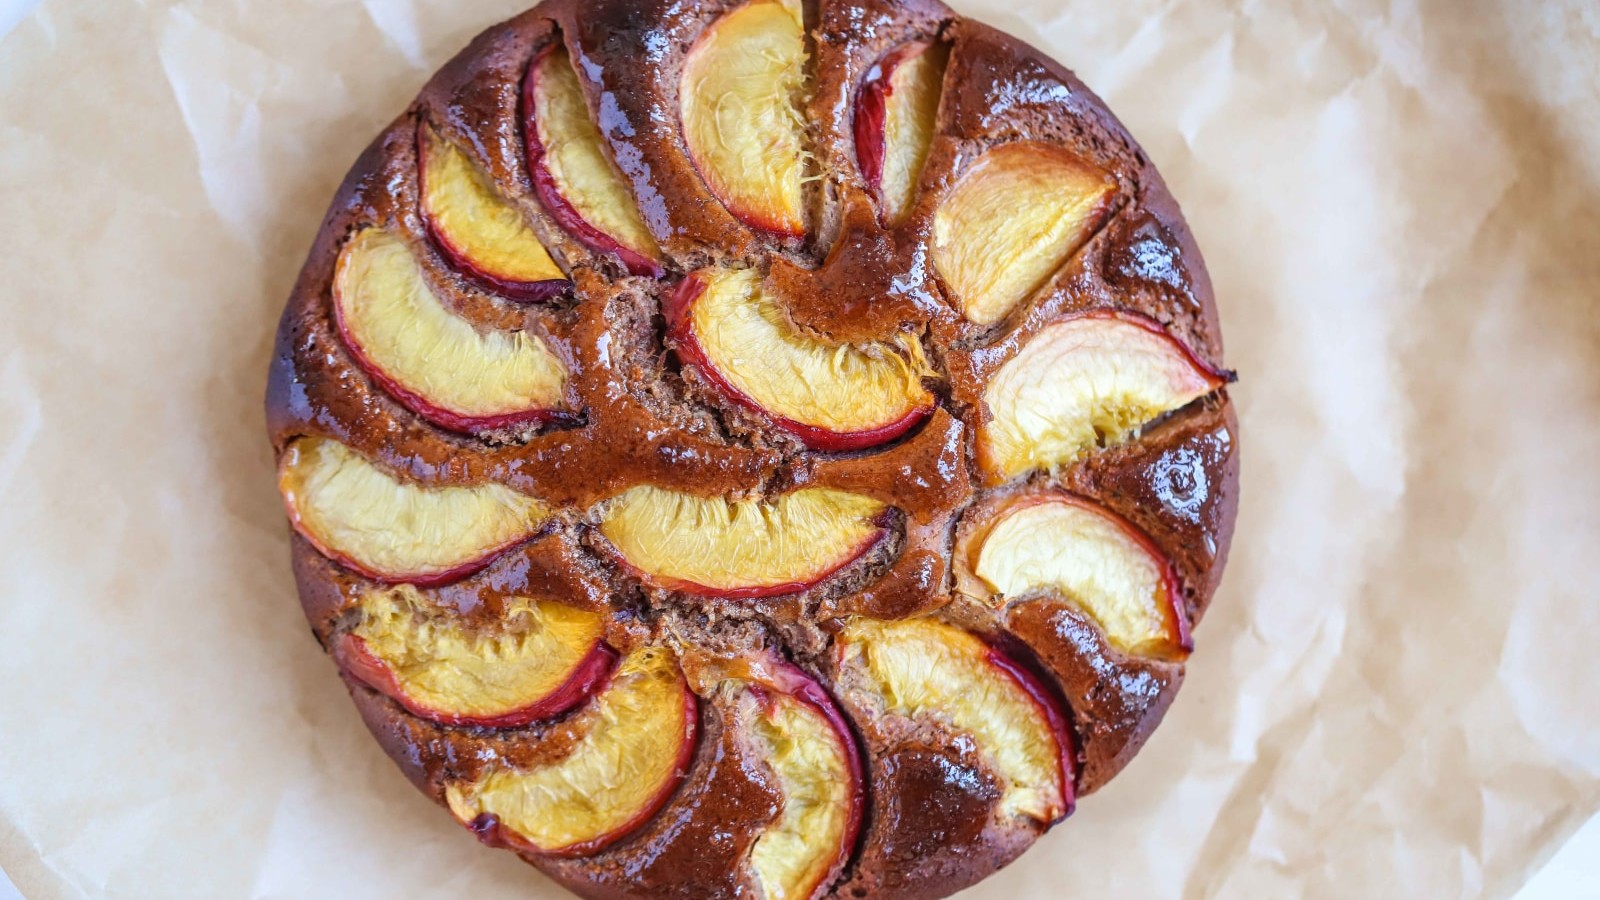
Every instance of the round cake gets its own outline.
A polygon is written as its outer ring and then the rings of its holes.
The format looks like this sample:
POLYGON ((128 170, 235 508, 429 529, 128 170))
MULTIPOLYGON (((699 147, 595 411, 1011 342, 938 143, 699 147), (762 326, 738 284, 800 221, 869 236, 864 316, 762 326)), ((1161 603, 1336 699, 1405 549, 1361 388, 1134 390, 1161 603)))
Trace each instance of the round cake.
POLYGON ((1075 76, 1025 44, 924 0, 552 0, 480 35, 359 158, 338 194, 282 317, 266 403, 304 610, 374 736, 411 780, 486 844, 509 849, 582 897, 944 897, 1004 867, 1129 763, 1175 699, 1197 624, 1221 577, 1236 508, 1237 434, 1210 280, 1173 197, 1131 136, 1075 76))

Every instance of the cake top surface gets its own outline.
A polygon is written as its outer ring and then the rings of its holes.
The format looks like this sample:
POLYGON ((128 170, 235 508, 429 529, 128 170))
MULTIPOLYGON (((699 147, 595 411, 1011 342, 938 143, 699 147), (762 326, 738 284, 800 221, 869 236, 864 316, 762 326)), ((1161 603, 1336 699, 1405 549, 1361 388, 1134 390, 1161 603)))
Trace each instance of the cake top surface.
POLYGON ((336 659, 369 726, 417 783, 487 841, 510 846, 575 890, 807 896, 862 890, 912 897, 952 891, 1003 864, 1128 762, 1170 702, 1231 537, 1237 454, 1214 305, 1201 256, 1164 184, 1127 132, 1070 73, 1021 43, 931 3, 550 1, 476 39, 367 150, 342 187, 284 315, 267 402, 306 615, 336 659))

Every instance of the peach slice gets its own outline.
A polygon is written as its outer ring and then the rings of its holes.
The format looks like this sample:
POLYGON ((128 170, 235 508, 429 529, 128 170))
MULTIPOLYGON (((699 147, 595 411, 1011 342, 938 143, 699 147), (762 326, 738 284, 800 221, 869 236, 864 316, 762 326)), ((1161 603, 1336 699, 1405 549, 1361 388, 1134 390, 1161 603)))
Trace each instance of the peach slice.
POLYGON ((854 118, 854 128, 858 165, 869 189, 879 196, 887 222, 897 222, 903 219, 915 202, 920 176, 934 138, 949 48, 940 43, 916 42, 896 49, 869 72, 861 89, 854 118))
POLYGON ((646 485, 633 488, 614 500, 605 511, 600 529, 627 565, 657 587, 737 599, 763 598, 807 589, 865 554, 885 537, 885 505, 869 497, 825 488, 807 488, 785 494, 771 502, 700 497, 646 485))
POLYGON ((406 585, 364 594, 356 606, 357 624, 337 641, 334 652, 347 671, 417 715, 445 725, 514 728, 564 713, 590 696, 610 675, 617 655, 602 642, 602 616, 559 603, 528 598, 509 598, 503 618, 492 630, 477 633, 464 628, 455 615, 430 602, 412 586, 406 585))
POLYGON ((753 844, 748 863, 768 900, 814 900, 846 863, 859 832, 862 804, 860 752, 851 729, 823 687, 790 665, 774 669, 778 679, 749 688, 760 709, 748 721, 748 734, 765 749, 764 758, 780 786, 784 804, 779 817, 753 844))
POLYGON ((1020 664, 973 634, 951 625, 927 618, 892 622, 857 618, 849 621, 836 643, 841 682, 876 693, 886 712, 909 718, 934 720, 957 732, 970 735, 1002 784, 1000 807, 1005 815, 1027 817, 1049 825, 1069 815, 1074 801, 1074 743, 1059 704, 1043 683, 1020 664))
POLYGON ((805 35, 800 0, 751 0, 716 21, 689 52, 680 84, 680 114, 687 149, 710 190, 737 217, 751 226, 786 236, 803 236, 805 229, 803 182, 805 166, 804 123, 798 102, 805 87, 805 35))
POLYGON ((918 342, 906 335, 892 343, 830 345, 805 336, 790 325, 780 305, 762 289, 760 276, 752 270, 702 270, 685 279, 666 305, 666 314, 680 353, 729 400, 751 409, 802 440, 810 449, 836 451, 861 449, 892 441, 926 419, 934 411, 935 399, 923 386, 922 377, 932 375, 918 342))
POLYGON ((292 525, 322 553, 369 578, 390 583, 408 583, 426 586, 448 583, 481 570, 510 547, 531 537, 549 516, 543 502, 494 482, 464 487, 426 487, 397 478, 337 441, 305 436, 290 443, 280 463, 279 484, 292 525))
POLYGON ((531 66, 524 84, 524 108, 532 119, 525 131, 530 170, 539 199, 556 222, 595 252, 615 254, 633 275, 662 277, 661 250, 644 221, 629 189, 605 150, 602 135, 592 119, 577 74, 565 49, 557 45, 545 50, 531 66))
POLYGON ((1086 163, 1064 148, 1033 141, 1001 145, 976 161, 940 205, 934 220, 932 250, 934 266, 956 297, 967 320, 980 325, 996 324, 1043 286, 1093 234, 1108 214, 1116 183, 1103 172, 1086 163))
POLYGON ((494 762, 475 781, 446 784, 445 799, 452 813, 485 841, 539 854, 572 857, 592 854, 639 828, 664 805, 686 775, 693 755, 698 725, 697 705, 670 651, 648 647, 623 659, 609 687, 595 697, 586 733, 563 759, 523 771, 494 762))
POLYGON ((559 419, 566 378, 566 368, 541 338, 527 332, 482 332, 444 307, 427 283, 423 271, 403 240, 386 230, 367 227, 350 239, 340 253, 332 287, 336 325, 351 354, 384 390, 414 412, 442 428, 465 433, 483 433, 559 419))
POLYGON ((1085 500, 1059 492, 1027 498, 1012 504, 996 518, 979 544, 972 571, 1001 599, 1017 598, 1041 590, 1054 591, 1089 614, 1101 626, 1111 644, 1124 652, 1166 659, 1181 658, 1192 648, 1186 618, 1179 605, 1184 597, 1170 562, 1157 550, 1150 538, 1128 521, 1085 500))
POLYGON ((980 432, 979 461, 992 481, 1001 481, 1030 471, 1068 465, 1098 446, 1119 443, 1156 418, 1214 392, 1226 384, 1231 376, 1206 364, 1151 319, 1129 313, 1101 310, 1075 316, 1045 328, 993 376, 983 396, 991 418, 980 432))
POLYGON ((418 131, 419 174, 422 213, 440 251, 458 271, 488 289, 518 300, 541 301, 563 292, 570 282, 514 205, 497 192, 487 176, 459 149, 423 122, 418 131))

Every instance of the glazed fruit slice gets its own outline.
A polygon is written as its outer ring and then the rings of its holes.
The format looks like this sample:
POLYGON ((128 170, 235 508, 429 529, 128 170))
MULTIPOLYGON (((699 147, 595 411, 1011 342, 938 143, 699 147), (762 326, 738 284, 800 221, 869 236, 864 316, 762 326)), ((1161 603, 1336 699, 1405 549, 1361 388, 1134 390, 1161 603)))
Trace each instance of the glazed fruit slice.
POLYGON ((421 208, 430 231, 442 253, 458 271, 493 291, 519 300, 540 301, 562 293, 569 285, 566 277, 529 226, 520 211, 497 191, 488 177, 459 149, 423 122, 418 132, 421 208))
POLYGON ((669 650, 649 648, 630 654, 620 664, 610 686, 595 697, 593 709, 586 715, 588 730, 565 758, 525 771, 494 763, 476 781, 446 785, 445 798, 452 813, 488 843, 509 845, 533 853, 563 856, 591 855, 640 827, 666 803, 686 774, 693 754, 698 723, 697 704, 669 650))
POLYGON ((508 548, 531 537, 549 516, 539 500, 494 483, 462 487, 426 487, 396 478, 337 441, 306 436, 291 443, 280 461, 279 484, 293 526, 325 555, 372 579, 393 583, 404 582, 427 586, 446 583, 466 576, 485 567, 508 548))
POLYGON ((751 226, 782 235, 801 236, 805 231, 803 184, 804 170, 804 126, 798 102, 805 85, 805 52, 803 16, 799 0, 751 0, 716 21, 689 52, 680 87, 680 113, 687 149, 710 190, 732 214, 751 226))
POLYGON ((967 320, 982 325, 996 324, 1043 286, 1093 234, 1107 215, 1116 184, 1104 173, 1088 165, 1064 148, 1043 143, 1024 142, 1004 145, 987 153, 972 166, 941 204, 934 219, 932 258, 937 270, 956 297, 967 320))
POLYGON ((800 591, 818 583, 860 557, 885 538, 884 504, 867 497, 830 489, 812 488, 793 491, 772 501, 707 498, 641 485, 619 496, 606 511, 599 529, 628 566, 657 587, 736 599, 753 599, 800 591))
POLYGON ((980 432, 979 461, 991 481, 1000 481, 1032 471, 1067 465, 1099 446, 1119 443, 1156 418, 1214 392, 1227 383, 1229 376, 1207 365, 1152 320, 1127 313, 1096 311, 1058 322, 1040 332, 992 378, 983 396, 991 418, 980 432))
POLYGON ((665 273, 660 264, 661 250, 645 223, 631 194, 604 148, 602 137, 591 116, 576 72, 566 51, 557 45, 543 52, 530 68, 525 85, 525 107, 532 119, 526 130, 529 165, 539 199, 556 222, 595 252, 615 254, 634 275, 658 277, 665 273))
POLYGON ((1064 716, 1047 689, 1021 665, 974 635, 951 625, 925 618, 894 622, 852 619, 836 642, 842 681, 876 693, 887 712, 917 720, 931 720, 971 737, 1003 785, 999 809, 1008 816, 1024 816, 1049 825, 1070 814, 1074 800, 1074 745, 1064 716))
POLYGON ((767 770, 780 802, 777 816, 754 841, 747 860, 748 872, 767 898, 810 900, 826 891, 849 858, 859 832, 864 801, 860 750, 852 729, 827 691, 807 674, 775 654, 759 653, 746 656, 699 655, 686 662, 693 682, 705 689, 731 689, 734 733, 767 770))
POLYGON ((458 616, 431 603, 409 585, 365 594, 355 608, 356 625, 335 644, 335 653, 347 671, 419 716, 451 726, 517 727, 564 713, 590 696, 611 674, 617 655, 602 643, 602 616, 555 602, 523 598, 508 599, 502 620, 490 631, 476 632, 463 627, 458 616))
POLYGON ((1144 533, 1127 521, 1087 501, 1062 493, 1051 493, 1022 499, 1001 512, 979 544, 973 571, 1001 601, 1043 591, 1055 592, 1087 612, 1101 627, 1112 645, 1125 652, 1166 659, 1181 658, 1191 649, 1186 617, 1180 607, 1183 595, 1172 566, 1144 533))
POLYGON ((941 43, 916 42, 897 49, 869 72, 859 96, 854 121, 858 165, 869 188, 879 197, 886 221, 899 222, 915 203, 919 179, 934 138, 949 48, 941 43))
POLYGON ((481 332, 443 306, 427 283, 420 265, 402 239, 383 229, 366 228, 348 241, 338 259, 333 286, 335 315, 341 336, 355 359, 384 390, 414 412, 442 428, 465 433, 482 433, 550 421, 560 415, 567 374, 563 364, 539 337, 527 332, 481 332))
POLYGON ((752 270, 701 270, 683 281, 667 305, 668 319, 680 353, 727 399, 759 413, 775 425, 797 436, 811 449, 830 451, 863 449, 893 440, 928 418, 936 401, 921 381, 931 373, 918 342, 908 336, 891 344, 831 345, 810 338, 791 327, 778 303, 763 291, 759 274, 752 270))

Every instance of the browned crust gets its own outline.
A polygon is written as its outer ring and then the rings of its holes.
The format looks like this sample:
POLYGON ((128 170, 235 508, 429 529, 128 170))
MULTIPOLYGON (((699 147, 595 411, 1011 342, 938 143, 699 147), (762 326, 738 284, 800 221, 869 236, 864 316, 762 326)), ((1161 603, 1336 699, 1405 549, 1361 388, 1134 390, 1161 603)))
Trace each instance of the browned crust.
MULTIPOLYGON (((497 480, 550 501, 560 511, 544 532, 469 579, 425 593, 469 622, 494 622, 504 598, 529 593, 611 613, 606 640, 623 651, 646 643, 697 644, 723 654, 777 650, 832 687, 831 635, 842 615, 905 616, 934 610, 974 630, 1013 633, 1063 691, 1079 742, 1079 793, 1093 792, 1126 765, 1162 718, 1183 680, 1182 664, 1124 657, 1069 602, 1042 596, 995 611, 954 595, 953 545, 1007 494, 1051 479, 989 491, 974 486, 973 429, 984 416, 981 394, 988 377, 1040 329, 1072 312, 1112 306, 1154 317, 1210 364, 1224 366, 1222 338, 1209 275, 1175 200, 1139 146, 1093 93, 1061 66, 1024 44, 927 0, 815 0, 808 7, 815 71, 809 112, 819 173, 808 241, 775 241, 741 224, 710 196, 684 149, 677 123, 676 75, 687 47, 736 0, 551 0, 484 33, 431 80, 417 100, 358 160, 337 194, 281 320, 266 404, 275 450, 304 435, 333 436, 406 476, 436 484, 497 480), (634 277, 563 233, 536 199, 523 155, 520 82, 533 56, 559 38, 579 64, 593 113, 667 257, 668 283, 702 264, 734 261, 769 266, 799 326, 846 341, 907 330, 923 338, 942 374, 943 408, 917 432, 886 449, 840 457, 813 455, 719 408, 668 363, 654 324, 664 285, 634 277), (363 224, 387 224, 411 243, 437 292, 481 327, 535 329, 572 369, 568 403, 580 421, 481 441, 436 430, 395 402, 354 363, 330 321, 330 278, 345 236, 363 224), (595 504, 642 481, 707 495, 769 493, 811 484, 870 493, 899 510, 894 539, 828 583, 804 594, 758 605, 696 601, 639 584, 606 564, 589 527, 595 504), (939 200, 983 149, 1019 138, 1057 140, 1114 176, 1117 207, 1104 227, 1035 300, 992 329, 963 322, 931 273, 912 281, 939 200), (547 305, 511 305, 487 296, 453 272, 431 245, 417 210, 414 135, 420 119, 461 145, 524 213, 575 283, 574 296, 547 305), (916 209, 894 230, 879 226, 855 164, 850 102, 867 69, 903 42, 936 39, 953 48, 944 106, 916 209)), ((1026 850, 1043 827, 998 819, 996 778, 970 748, 862 724, 870 780, 860 848, 829 896, 941 897, 978 881, 1026 850)), ((689 778, 666 808, 630 837, 592 858, 528 860, 582 897, 728 897, 751 894, 740 860, 779 803, 761 762, 728 731, 726 711, 713 699, 701 706, 702 737, 689 778)), ((1224 391, 1061 473, 1052 483, 1099 502, 1139 526, 1175 563, 1191 621, 1198 624, 1221 579, 1237 509, 1238 425, 1224 391)), ((554 722, 502 733, 434 725, 348 679, 351 695, 373 734, 417 786, 438 800, 446 780, 471 777, 490 758, 524 765, 561 756, 585 731, 582 709, 554 722)), ((292 555, 305 613, 325 645, 347 624, 345 612, 372 583, 326 559, 296 536, 292 555)))

